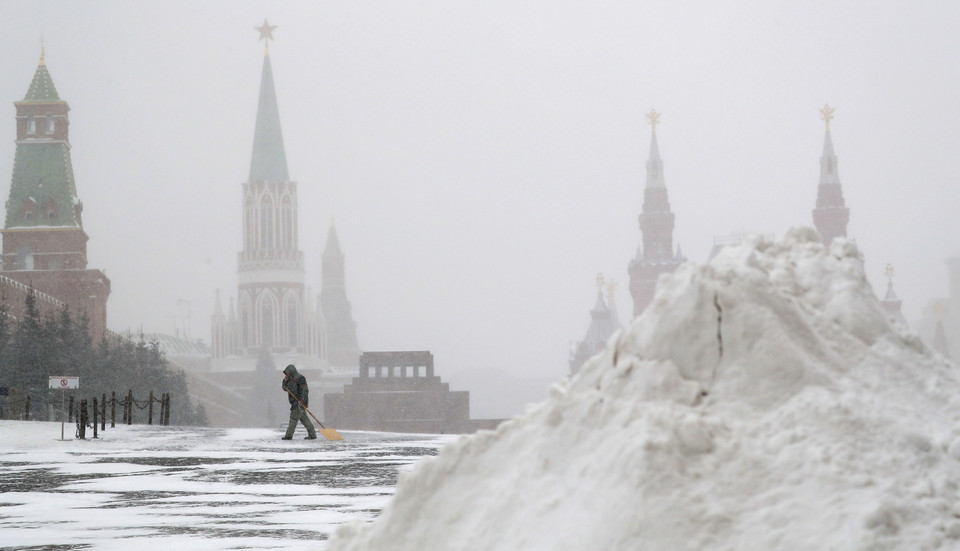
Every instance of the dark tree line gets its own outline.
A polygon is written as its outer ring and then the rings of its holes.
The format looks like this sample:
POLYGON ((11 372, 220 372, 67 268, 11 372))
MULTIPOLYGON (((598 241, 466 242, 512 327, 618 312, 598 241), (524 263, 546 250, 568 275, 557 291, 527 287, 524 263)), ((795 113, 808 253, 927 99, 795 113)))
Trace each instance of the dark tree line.
POLYGON ((158 343, 110 335, 95 346, 89 337, 87 316, 75 316, 65 307, 54 315, 43 316, 37 308, 35 295, 32 291, 26 296, 24 314, 18 321, 8 315, 6 305, 0 305, 0 386, 17 389, 31 395, 32 409, 42 419, 46 414, 46 402, 60 402, 60 391, 48 388, 49 376, 80 376, 80 389, 69 391, 78 397, 111 396, 111 392, 116 392, 118 400, 125 397, 128 389, 132 389, 136 400, 145 402, 151 389, 158 398, 163 393, 171 393, 170 423, 177 425, 206 425, 206 416, 202 405, 192 405, 189 399, 185 375, 182 370, 169 365, 158 343))

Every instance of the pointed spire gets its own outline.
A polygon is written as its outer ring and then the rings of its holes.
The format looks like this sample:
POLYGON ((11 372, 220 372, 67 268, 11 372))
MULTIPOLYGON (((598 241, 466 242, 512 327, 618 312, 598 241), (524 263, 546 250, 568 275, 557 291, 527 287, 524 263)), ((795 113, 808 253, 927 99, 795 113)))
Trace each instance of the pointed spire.
POLYGON ((229 297, 229 301, 228 322, 235 322, 237 318, 234 303, 233 297, 229 297))
POLYGON ((656 127, 659 123, 660 114, 652 109, 646 116, 651 127, 651 142, 648 160, 646 164, 647 178, 646 187, 665 188, 665 183, 663 173, 663 164, 659 154, 659 151, 656 132, 656 127))
MULTIPOLYGON (((259 99, 249 180, 253 182, 260 181, 269 181, 278 182, 289 181, 285 152, 282 135, 279 112, 273 78, 270 57, 265 55, 263 63, 259 99)), ((265 19, 264 27, 258 28, 262 39, 272 40, 272 31, 275 27, 268 26, 265 19)))
POLYGON ((616 310, 612 307, 615 284, 609 286, 601 273, 596 277, 597 293, 595 305, 591 311, 591 321, 583 340, 579 342, 569 362, 571 374, 577 373, 583 364, 591 357, 604 349, 607 341, 614 333, 622 327, 617 317, 616 310), (604 299, 604 290, 609 291, 610 305, 606 303, 604 299))
POLYGON ((328 233, 328 237, 323 255, 325 257, 336 255, 341 256, 342 252, 340 247, 335 225, 332 219, 330 229, 328 233))
POLYGON ((39 63, 34 76, 27 93, 23 101, 28 102, 41 102, 60 101, 58 93, 47 68, 45 64, 45 47, 42 47, 39 63))
POLYGON ((607 297, 607 305, 610 311, 613 324, 618 328, 622 327, 616 306, 615 296, 615 292, 618 285, 615 280, 611 280, 606 283, 607 297))
POLYGON ((830 121, 833 117, 834 108, 826 104, 820 111, 826 126, 823 151, 820 162, 821 168, 820 184, 840 184, 837 167, 838 161, 835 153, 830 130, 830 121))

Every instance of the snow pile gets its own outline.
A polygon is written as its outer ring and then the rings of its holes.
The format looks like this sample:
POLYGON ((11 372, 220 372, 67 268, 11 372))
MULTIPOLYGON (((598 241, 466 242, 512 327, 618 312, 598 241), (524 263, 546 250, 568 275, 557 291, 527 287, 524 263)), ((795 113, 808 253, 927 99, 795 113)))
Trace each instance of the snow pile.
POLYGON ((626 333, 613 337, 607 352, 590 360, 574 379, 557 384, 546 401, 495 431, 462 438, 402 476, 394 499, 375 523, 343 525, 330 543, 329 550, 581 550, 960 549, 960 383, 952 365, 929 352, 914 334, 891 324, 866 281, 856 246, 841 239, 825 250, 814 231, 799 228, 776 243, 760 239, 726 250, 708 266, 685 264, 673 275, 660 279, 656 300, 626 333))

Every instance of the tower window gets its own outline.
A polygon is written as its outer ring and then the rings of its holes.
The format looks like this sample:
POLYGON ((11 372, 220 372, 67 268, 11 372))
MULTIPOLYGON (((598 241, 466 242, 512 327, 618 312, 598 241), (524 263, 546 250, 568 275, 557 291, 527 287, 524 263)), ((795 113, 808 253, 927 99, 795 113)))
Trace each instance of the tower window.
POLYGON ((46 121, 46 134, 50 134, 54 133, 55 128, 55 124, 54 120, 51 116, 47 116, 46 121))
POLYGON ((36 132, 36 121, 34 117, 30 116, 27 120, 27 134, 35 134, 36 132))
POLYGON ((56 201, 49 197, 43 204, 43 211, 48 221, 53 221, 57 219, 59 214, 59 207, 56 201))

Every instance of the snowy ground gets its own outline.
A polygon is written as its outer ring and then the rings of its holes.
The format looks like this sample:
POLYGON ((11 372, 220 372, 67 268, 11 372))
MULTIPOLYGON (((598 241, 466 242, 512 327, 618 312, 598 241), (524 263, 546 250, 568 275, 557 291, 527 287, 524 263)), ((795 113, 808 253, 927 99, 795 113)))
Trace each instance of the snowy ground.
POLYGON ((301 427, 292 441, 280 441, 280 429, 218 429, 138 426, 107 428, 98 439, 74 440, 69 424, 66 428, 67 440, 61 441, 60 423, 0 421, 0 549, 59 549, 126 550, 323 549, 328 536, 342 522, 375 517, 393 493, 399 471, 407 469, 421 457, 436 455, 438 447, 458 437, 357 432, 344 432, 344 442, 304 441, 301 427))

